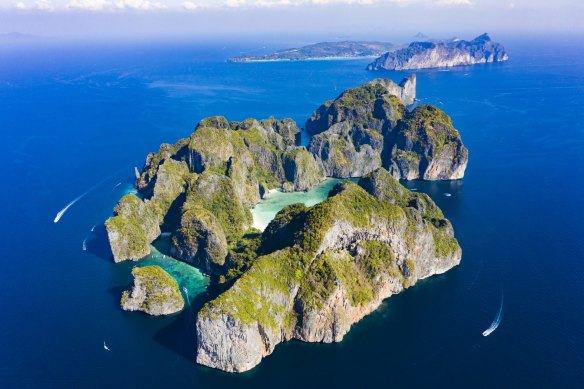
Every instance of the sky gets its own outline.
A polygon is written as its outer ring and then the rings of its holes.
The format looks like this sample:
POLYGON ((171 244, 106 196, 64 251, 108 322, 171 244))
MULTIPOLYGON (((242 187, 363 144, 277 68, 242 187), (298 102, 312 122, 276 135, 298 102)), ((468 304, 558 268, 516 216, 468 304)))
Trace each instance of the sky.
POLYGON ((279 36, 311 36, 323 39, 353 39, 404 40, 418 32, 437 38, 457 37, 470 38, 487 31, 492 35, 515 33, 584 33, 584 1, 580 0, 323 0, 64 0, 0 0, 0 34, 16 32, 44 37, 60 37, 84 39, 91 37, 107 39, 165 37, 209 38, 214 37, 264 37, 266 41, 279 36))

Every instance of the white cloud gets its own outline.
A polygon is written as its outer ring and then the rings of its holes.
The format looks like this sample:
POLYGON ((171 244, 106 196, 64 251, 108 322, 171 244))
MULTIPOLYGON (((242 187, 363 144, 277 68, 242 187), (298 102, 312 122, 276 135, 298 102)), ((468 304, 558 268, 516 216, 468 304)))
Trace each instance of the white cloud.
POLYGON ((190 11, 204 9, 218 9, 225 8, 229 9, 248 8, 266 8, 316 6, 355 5, 363 6, 389 4, 406 7, 415 5, 438 6, 467 6, 472 5, 474 0, 183 0, 81 0, 21 0, 13 2, 6 7, 20 10, 33 9, 50 11, 57 10, 80 10, 96 12, 101 11, 129 10, 148 11, 162 10, 164 9, 190 11))
POLYGON ((248 2, 245 0, 228 0, 225 2, 225 6, 232 8, 236 8, 248 5, 248 2))
POLYGON ((436 4, 440 6, 463 6, 470 5, 473 3, 469 0, 438 0, 436 4))
POLYGON ((164 9, 168 7, 160 2, 151 2, 147 0, 123 0, 116 3, 116 7, 120 9, 148 10, 164 9))
POLYGON ((34 7, 39 10, 47 11, 51 11, 55 9, 55 7, 50 1, 46 0, 38 0, 37 2, 36 0, 34 7))
POLYGON ((108 5, 105 0, 73 0, 66 5, 66 8, 73 9, 80 9, 84 10, 97 11, 105 9, 108 5))
POLYGON ((190 1, 186 1, 181 4, 183 9, 188 10, 195 10, 200 8, 200 6, 190 1))

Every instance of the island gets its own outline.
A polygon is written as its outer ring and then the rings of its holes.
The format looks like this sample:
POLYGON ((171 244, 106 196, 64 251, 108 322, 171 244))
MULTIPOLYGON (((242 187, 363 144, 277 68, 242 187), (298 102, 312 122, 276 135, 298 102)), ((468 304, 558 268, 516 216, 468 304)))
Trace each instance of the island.
POLYGON ((228 59, 228 62, 254 62, 277 61, 286 61, 320 59, 339 59, 354 58, 377 57, 393 49, 394 45, 387 42, 361 41, 342 41, 338 42, 322 42, 301 47, 282 50, 263 55, 255 55, 239 56, 228 59))
POLYGON ((502 45, 493 41, 486 32, 470 41, 462 40, 457 38, 436 42, 431 41, 413 42, 407 47, 392 52, 388 52, 382 55, 367 66, 367 70, 408 70, 478 64, 507 61, 508 55, 502 45))
MULTIPOLYGON (((384 299, 416 284, 419 280, 448 271, 460 263, 462 253, 451 224, 428 195, 407 190, 397 179, 455 180, 463 176, 469 154, 449 116, 433 105, 411 106, 415 98, 416 78, 412 75, 397 84, 387 79, 377 79, 347 91, 318 107, 305 124, 312 137, 309 147, 298 146, 300 129, 292 119, 249 119, 239 122, 216 116, 203 119, 191 135, 172 144, 162 144, 157 152, 149 154, 136 182, 138 193, 122 196, 105 225, 115 261, 138 261, 150 252, 151 243, 162 234, 169 235, 172 255, 211 276, 210 296, 215 296, 198 311, 196 323, 197 341, 196 361, 200 364, 229 372, 242 372, 253 368, 280 343, 293 339, 309 342, 340 342, 353 324, 377 308, 384 299), (320 184, 326 177, 353 178, 335 185, 324 201, 310 207, 300 203, 284 207, 262 232, 252 227, 251 209, 273 190, 305 191, 320 184)), ((162 310, 149 308, 158 303, 160 290, 165 290, 178 303, 177 289, 160 270, 135 267, 133 289, 122 296, 123 309, 138 309, 155 314, 162 310), (142 272, 146 272, 150 281, 144 282, 142 272)))
POLYGON ((134 282, 131 289, 123 292, 121 300, 122 309, 129 311, 142 311, 151 315, 155 316, 172 314, 181 311, 184 307, 184 300, 180 292, 177 281, 159 266, 144 266, 132 268, 132 274, 134 278, 134 282))

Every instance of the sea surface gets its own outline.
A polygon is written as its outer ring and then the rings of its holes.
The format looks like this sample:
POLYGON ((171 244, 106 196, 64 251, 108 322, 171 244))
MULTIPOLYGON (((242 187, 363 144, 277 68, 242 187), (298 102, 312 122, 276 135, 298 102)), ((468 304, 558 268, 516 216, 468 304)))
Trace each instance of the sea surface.
MULTIPOLYGON (((160 263, 178 280, 190 304, 180 315, 158 318, 119 309, 120 294, 131 284, 131 268, 144 263, 113 263, 102 222, 110 216, 117 199, 132 189, 134 166, 141 167, 148 152, 157 150, 159 144, 188 136, 202 117, 223 114, 230 120, 289 116, 302 124, 322 102, 375 77, 384 76, 399 82, 406 72, 371 73, 364 70, 368 60, 253 63, 226 63, 226 57, 254 52, 263 42, 198 44, 177 42, 73 43, 46 41, 0 46, 0 130, 2 185, 0 192, 0 387, 182 387, 195 388, 452 386, 457 387, 584 387, 584 39, 575 37, 500 37, 512 58, 508 63, 417 72, 418 96, 423 102, 435 104, 450 115, 471 155, 464 180, 449 182, 407 182, 409 188, 430 194, 451 221, 463 250, 462 264, 444 275, 432 277, 385 301, 379 309, 354 326, 339 344, 310 344, 293 341, 277 346, 275 352, 249 373, 234 375, 195 365, 195 314, 207 297, 208 279, 197 270, 167 257, 164 240, 155 243, 157 249, 146 263, 160 263), (488 337, 481 335, 498 317, 499 325, 488 337), (54 218, 68 205, 57 223, 54 218)), ((317 201, 325 195, 330 181, 310 194, 275 194, 255 210, 257 224, 264 226, 277 209, 290 201, 317 201)))

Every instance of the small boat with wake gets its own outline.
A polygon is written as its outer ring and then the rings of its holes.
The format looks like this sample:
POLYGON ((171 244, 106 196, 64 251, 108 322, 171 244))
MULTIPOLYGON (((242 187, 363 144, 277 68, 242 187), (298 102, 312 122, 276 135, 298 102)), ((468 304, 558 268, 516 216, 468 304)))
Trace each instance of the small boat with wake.
POLYGON ((503 316, 503 307, 504 303, 503 298, 503 292, 501 295, 501 301, 499 309, 495 318, 491 324, 482 334, 485 337, 489 336, 489 335, 497 329, 500 324, 501 321, 503 316))

